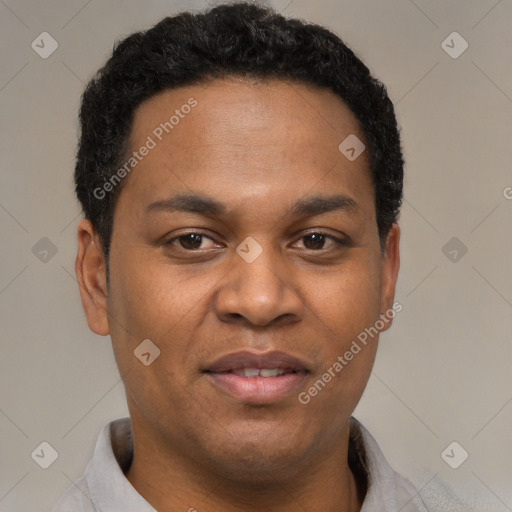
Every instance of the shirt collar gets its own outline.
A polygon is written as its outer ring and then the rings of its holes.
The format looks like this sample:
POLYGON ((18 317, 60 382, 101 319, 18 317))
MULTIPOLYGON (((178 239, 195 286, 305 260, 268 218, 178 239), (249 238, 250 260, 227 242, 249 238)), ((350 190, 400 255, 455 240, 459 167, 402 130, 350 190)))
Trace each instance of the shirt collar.
MULTIPOLYGON (((125 476, 133 457, 133 443, 130 417, 126 417, 114 421, 104 427, 97 442, 93 457, 86 471, 86 477, 92 502, 102 510, 121 510, 125 512, 155 512, 154 508, 140 495, 125 476)), ((352 471, 368 486, 361 512, 395 512, 399 509, 403 512, 410 510, 427 512, 415 488, 405 479, 399 475, 390 467, 375 440, 364 426, 356 418, 351 418, 351 425, 349 447, 349 461, 352 471)))
POLYGON ((127 470, 133 456, 133 448, 130 417, 126 417, 114 421, 104 427, 98 439, 92 460, 86 471, 86 477, 90 493, 91 501, 103 511, 144 512, 155 512, 154 508, 139 494, 126 477, 123 471, 127 470))

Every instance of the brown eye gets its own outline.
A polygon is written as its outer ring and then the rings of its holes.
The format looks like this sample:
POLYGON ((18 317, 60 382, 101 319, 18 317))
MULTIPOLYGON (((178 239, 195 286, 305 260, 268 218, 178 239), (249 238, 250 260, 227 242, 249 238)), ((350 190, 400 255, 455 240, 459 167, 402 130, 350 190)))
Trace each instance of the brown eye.
POLYGON ((304 235, 298 240, 303 242, 305 250, 318 251, 322 250, 325 252, 343 248, 343 247, 347 247, 351 244, 348 239, 339 238, 321 231, 315 231, 304 235), (325 246, 327 241, 331 243, 325 246))
POLYGON ((311 233, 313 234, 306 235, 302 238, 305 240, 309 239, 311 243, 304 243, 305 247, 308 249, 314 249, 314 250, 323 248, 326 238, 325 234, 319 233, 311 233))
POLYGON ((188 233, 177 238, 182 248, 187 249, 197 249, 201 247, 202 239, 203 235, 195 233, 188 233))
POLYGON ((196 251, 200 249, 205 249, 209 247, 202 247, 207 240, 213 241, 210 237, 198 232, 186 232, 182 234, 177 236, 176 236, 165 243, 166 246, 172 247, 176 249, 182 249, 188 251, 196 251))

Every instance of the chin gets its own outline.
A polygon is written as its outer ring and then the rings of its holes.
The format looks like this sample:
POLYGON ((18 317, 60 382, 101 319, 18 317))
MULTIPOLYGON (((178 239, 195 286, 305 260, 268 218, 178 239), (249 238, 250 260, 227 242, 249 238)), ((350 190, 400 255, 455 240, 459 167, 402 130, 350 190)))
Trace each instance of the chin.
POLYGON ((252 486, 256 483, 262 485, 275 484, 277 480, 289 479, 296 472, 300 472, 301 463, 309 449, 304 439, 295 439, 288 433, 278 436, 267 435, 264 431, 260 434, 254 435, 254 426, 252 434, 240 432, 215 443, 213 447, 204 447, 208 452, 208 457, 214 467, 216 474, 230 480, 237 481, 241 486, 245 483, 252 486))

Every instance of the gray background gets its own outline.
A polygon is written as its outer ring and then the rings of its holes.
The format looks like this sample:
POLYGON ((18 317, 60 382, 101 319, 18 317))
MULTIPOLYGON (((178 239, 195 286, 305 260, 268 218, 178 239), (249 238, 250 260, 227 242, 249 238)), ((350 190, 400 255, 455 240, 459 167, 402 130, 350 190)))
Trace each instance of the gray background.
MULTIPOLYGON (((391 330, 382 335, 377 362, 366 392, 355 414, 373 433, 391 464, 425 492, 434 481, 444 481, 472 503, 465 510, 512 511, 512 365, 510 335, 512 324, 512 199, 512 117, 512 0, 441 0, 335 1, 277 0, 271 4, 285 14, 303 17, 334 29, 387 85, 402 128, 406 162, 405 199, 402 214, 402 264, 396 299, 404 305, 391 330), (470 456, 458 469, 452 469, 440 455, 455 440, 470 456), (470 46, 457 58, 452 58, 441 45, 456 30, 470 46)), ((75 231, 80 212, 73 194, 72 176, 77 130, 77 109, 84 84, 108 56, 115 40, 156 23, 162 17, 184 9, 199 9, 208 5, 203 1, 58 1, 0 0, 0 71, 1 147, 0 223, 2 231, 0 283, 2 330, 0 369, 0 512, 47 511, 63 490, 83 473, 101 428, 112 419, 127 415, 124 394, 108 339, 89 333, 82 312, 74 273, 75 231), (44 471, 30 456, 43 440, 51 444, 60 456, 44 471), (30 45, 45 30, 58 42, 58 49, 45 60, 30 45)), ((447 40, 453 51, 460 49, 460 42, 447 40)), ((462 450, 456 446, 451 461, 459 459, 462 450)))

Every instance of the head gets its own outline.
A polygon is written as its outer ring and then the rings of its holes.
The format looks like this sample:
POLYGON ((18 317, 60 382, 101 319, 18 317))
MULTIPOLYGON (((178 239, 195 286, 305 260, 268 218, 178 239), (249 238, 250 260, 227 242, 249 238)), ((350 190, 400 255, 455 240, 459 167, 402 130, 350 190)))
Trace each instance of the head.
MULTIPOLYGON (((271 10, 251 4, 233 4, 198 14, 184 13, 165 19, 149 30, 129 36, 115 47, 111 58, 86 87, 80 112, 81 132, 75 175, 76 191, 86 218, 80 225, 77 267, 83 306, 92 331, 111 336, 116 359, 124 382, 132 421, 159 446, 237 478, 268 475, 269 469, 288 473, 327 452, 346 430, 348 421, 365 388, 376 353, 378 334, 352 351, 357 337, 392 309, 399 264, 397 219, 402 196, 403 162, 394 110, 385 88, 338 37, 320 26, 285 18, 271 10), (287 395, 270 402, 235 395, 211 378, 219 358, 242 350, 257 354, 281 351, 300 362, 300 377, 287 395), (334 364, 349 350, 355 353, 339 372, 334 364), (316 392, 307 392, 331 369, 331 378, 316 392), (349 159, 342 143, 348 139, 359 156, 349 159), (139 349, 150 354, 144 365, 136 356, 139 349)), ((388 319, 379 330, 385 330, 392 322, 388 319)))

